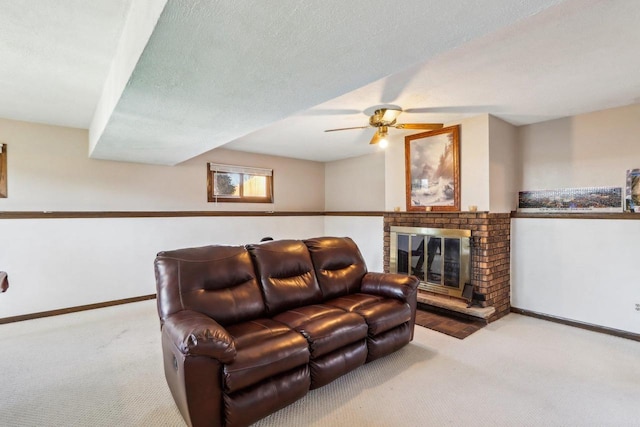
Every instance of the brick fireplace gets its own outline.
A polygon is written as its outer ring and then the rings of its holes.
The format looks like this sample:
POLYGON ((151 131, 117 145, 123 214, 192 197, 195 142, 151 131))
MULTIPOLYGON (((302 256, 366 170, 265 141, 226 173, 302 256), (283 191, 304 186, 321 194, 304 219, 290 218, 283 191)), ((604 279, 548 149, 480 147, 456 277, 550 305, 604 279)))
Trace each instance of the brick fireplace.
POLYGON ((496 311, 487 319, 491 322, 509 313, 510 309, 510 213, 466 212, 390 212, 384 214, 384 269, 388 273, 390 262, 390 227, 395 226, 471 230, 471 282, 475 293, 480 296, 475 303, 483 307, 493 307, 496 311))

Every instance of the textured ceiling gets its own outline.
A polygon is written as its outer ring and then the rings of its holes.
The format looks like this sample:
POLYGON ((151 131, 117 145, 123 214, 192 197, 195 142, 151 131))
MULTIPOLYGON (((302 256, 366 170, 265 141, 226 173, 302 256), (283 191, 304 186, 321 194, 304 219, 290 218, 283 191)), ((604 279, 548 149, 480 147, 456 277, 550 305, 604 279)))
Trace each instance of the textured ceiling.
MULTIPOLYGON (((401 114, 397 122, 425 122, 448 123, 479 114, 491 114, 515 125, 527 124, 640 102, 640 2, 635 0, 587 1, 582 0, 566 2, 516 24, 471 41, 408 69, 377 81, 234 141, 227 148, 308 159, 327 161, 370 153, 380 148, 367 144, 375 130, 371 129, 324 133, 325 129, 366 125, 372 106, 391 103, 413 112, 401 114), (297 141, 288 140, 285 135, 298 135, 297 141)), ((391 129, 392 142, 402 142, 404 136, 417 131, 400 131, 391 129)))
MULTIPOLYGON (((445 1, 406 0, 393 5, 393 13, 387 13, 389 2, 366 0, 328 0, 321 2, 283 0, 275 2, 237 1, 189 1, 169 0, 122 96, 92 153, 91 157, 165 164, 175 164, 265 127, 273 123, 411 66, 525 18, 559 1, 494 0, 491 8, 475 0, 445 1)), ((260 141, 262 151, 284 139, 295 145, 305 144, 309 133, 304 128, 302 133, 279 135, 275 141, 260 141)))
MULTIPOLYGON (((475 0, 408 0, 391 4, 378 0, 326 1, 283 0, 275 2, 204 0, 128 0, 29 0, 21 2, 0 1, 0 24, 4 31, 0 43, 0 117, 83 128, 92 127, 91 157, 158 164, 176 164, 222 145, 232 149, 325 161, 367 154, 376 148, 368 145, 372 129, 325 133, 324 129, 365 125, 374 105, 393 104, 406 109, 397 122, 450 122, 478 114, 492 114, 517 125, 640 102, 640 2, 636 0, 494 0, 486 3, 475 0), (116 67, 121 52, 128 54, 127 67, 116 67), (135 17, 145 20, 145 31, 136 31, 135 17)), ((398 140, 408 132, 391 130, 398 140)))
POLYGON ((82 128, 89 127, 115 52, 129 7, 132 0, 30 0, 18 1, 2 0, 0 7, 0 117, 11 119, 82 128))

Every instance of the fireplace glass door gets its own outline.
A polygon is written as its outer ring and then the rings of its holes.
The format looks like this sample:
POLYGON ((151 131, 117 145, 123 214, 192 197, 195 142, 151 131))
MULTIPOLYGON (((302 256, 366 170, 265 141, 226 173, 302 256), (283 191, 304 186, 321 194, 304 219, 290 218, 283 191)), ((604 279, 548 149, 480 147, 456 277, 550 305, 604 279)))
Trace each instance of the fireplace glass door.
POLYGON ((420 279, 422 289, 456 296, 460 296, 465 285, 470 279, 470 251, 469 244, 470 230, 455 230, 408 227, 391 227, 390 256, 390 271, 400 273, 414 275, 420 279))

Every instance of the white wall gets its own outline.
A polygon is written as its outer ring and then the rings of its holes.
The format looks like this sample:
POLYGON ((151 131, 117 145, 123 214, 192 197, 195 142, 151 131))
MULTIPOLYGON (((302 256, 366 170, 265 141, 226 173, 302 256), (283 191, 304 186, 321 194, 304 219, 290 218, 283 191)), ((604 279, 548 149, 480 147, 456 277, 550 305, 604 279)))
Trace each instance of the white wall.
MULTIPOLYGON (((305 238, 324 235, 349 236, 359 245, 370 271, 383 271, 383 222, 381 217, 274 216, 268 217, 123 218, 79 219, 0 219, 0 269, 9 272, 10 290, 1 297, 0 318, 146 295, 154 293, 153 259, 158 251, 213 243, 240 244, 259 241, 264 235, 276 238, 305 238)), ((0 200, 0 211, 186 211, 190 210, 325 211, 325 164, 218 149, 174 167, 146 165, 87 159, 87 131, 0 119, 0 141, 8 143, 9 161, 9 198, 0 200), (274 168, 275 203, 267 205, 241 204, 214 204, 206 202, 206 161, 274 168)), ((329 176, 327 185, 332 191, 326 202, 335 210, 382 210, 384 205, 384 154, 375 154, 326 165, 329 176)))
MULTIPOLYGON (((8 198, 0 200, 0 211, 227 211, 231 210, 280 211, 324 211, 324 164, 218 149, 174 167, 145 165, 87 159, 88 131, 0 119, 0 141, 8 143, 8 198), (274 168, 274 204, 222 204, 206 203, 206 161, 274 168)), ((85 219, 0 219, 0 269, 9 273, 10 290, 0 296, 0 318, 145 295, 154 293, 153 259, 158 251, 182 247, 218 243, 246 244, 266 236, 277 238, 304 238, 324 235, 324 220, 322 216, 282 217, 121 218, 85 219)))
POLYGON ((288 238, 300 239, 324 235, 324 218, 320 216, 307 217, 235 217, 156 218, 56 219, 22 219, 0 220, 0 269, 9 272, 10 290, 0 296, 0 318, 153 294, 155 290, 153 263, 157 251, 212 244, 245 244, 259 241, 263 236, 271 236, 277 239, 288 238))
MULTIPOLYGON (((640 252, 635 236, 640 235, 640 215, 637 220, 521 219, 512 219, 512 267, 511 271, 512 303, 514 307, 592 324, 640 333, 640 312, 635 311, 635 304, 640 302, 640 291, 637 262, 640 252)), ((519 127, 521 190, 554 189, 587 186, 624 186, 626 169, 640 167, 640 145, 637 138, 640 133, 640 104, 519 127)))
POLYGON ((330 211, 380 211, 385 209, 385 157, 384 150, 368 155, 325 163, 325 210, 330 211))
POLYGON ((369 271, 376 272, 382 272, 384 269, 383 254, 384 256, 384 237, 383 224, 384 222, 382 217, 332 216, 326 216, 324 223, 324 232, 326 236, 347 237, 351 237, 358 246, 365 260, 369 271))
POLYGON ((632 236, 640 236, 640 221, 631 220, 541 219, 515 219, 512 225, 512 306, 567 319, 593 324, 640 334, 640 312, 635 310, 635 304, 640 303, 640 290, 637 264, 640 257, 640 247, 632 236))
POLYGON ((494 213, 507 213, 516 209, 517 205, 517 194, 520 182, 519 169, 517 165, 519 158, 519 145, 517 139, 517 128, 512 125, 492 116, 489 116, 489 150, 490 172, 489 180, 490 186, 490 211, 494 213))

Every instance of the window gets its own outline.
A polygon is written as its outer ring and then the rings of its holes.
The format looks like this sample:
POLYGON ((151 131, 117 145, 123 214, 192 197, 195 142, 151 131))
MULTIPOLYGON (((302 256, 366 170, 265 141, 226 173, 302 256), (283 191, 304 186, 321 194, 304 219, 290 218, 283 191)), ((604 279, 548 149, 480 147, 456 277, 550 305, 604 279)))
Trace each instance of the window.
POLYGON ((227 165, 208 163, 208 202, 232 202, 255 203, 273 203, 273 173, 272 169, 267 169, 227 165))

